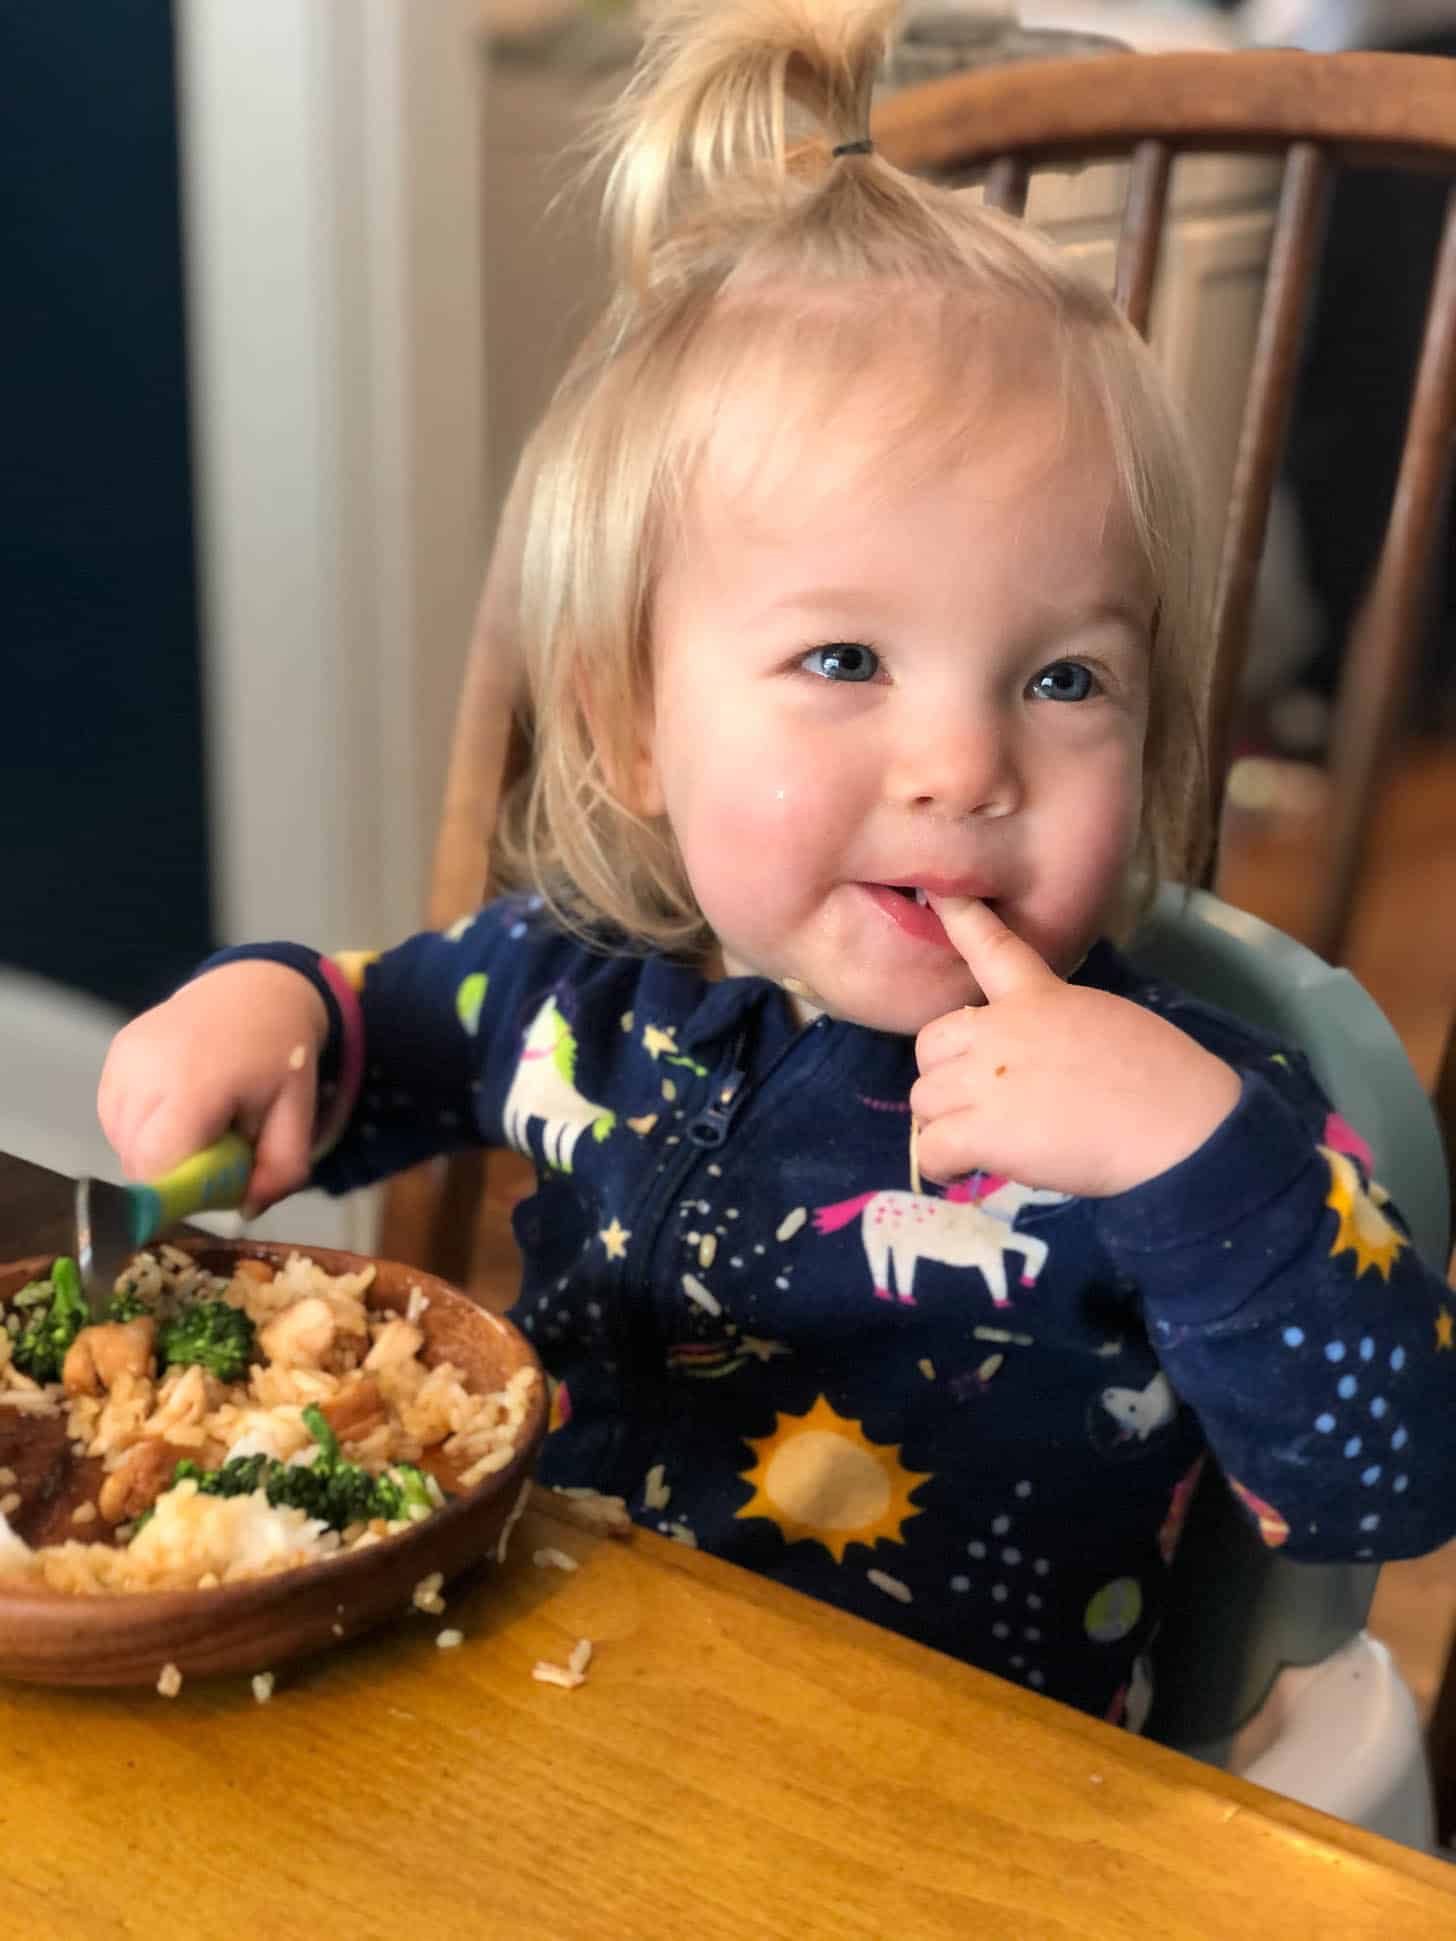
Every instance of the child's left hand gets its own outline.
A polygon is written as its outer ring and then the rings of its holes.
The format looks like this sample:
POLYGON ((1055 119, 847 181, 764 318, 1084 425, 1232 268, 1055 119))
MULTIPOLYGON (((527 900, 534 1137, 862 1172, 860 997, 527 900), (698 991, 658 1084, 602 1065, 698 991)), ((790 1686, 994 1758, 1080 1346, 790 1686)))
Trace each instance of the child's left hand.
POLYGON ((1200 1147, 1234 1107, 1242 1087, 1237 1072, 1168 1021, 1118 996, 1065 982, 983 902, 945 897, 932 905, 984 994, 984 1005, 959 1009, 929 1023, 916 1040, 921 1075, 911 1091, 910 1107, 919 1125, 918 1163, 927 1176, 945 1182, 976 1170, 1002 1173, 1026 1184, 1081 1196, 1107 1196, 1127 1190, 1167 1170, 1200 1147))

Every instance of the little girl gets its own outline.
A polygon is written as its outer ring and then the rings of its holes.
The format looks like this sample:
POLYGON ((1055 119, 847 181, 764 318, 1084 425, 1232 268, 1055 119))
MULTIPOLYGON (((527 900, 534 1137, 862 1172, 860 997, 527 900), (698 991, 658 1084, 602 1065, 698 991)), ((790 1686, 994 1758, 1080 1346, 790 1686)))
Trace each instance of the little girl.
POLYGON ((656 24, 618 126, 609 187, 621 288, 563 383, 530 449, 519 630, 534 723, 534 767, 508 806, 500 853, 518 891, 383 954, 332 958, 286 944, 231 952, 118 1037, 101 1084, 101 1118, 129 1172, 153 1174, 235 1122, 256 1138, 255 1205, 304 1182, 321 1076, 339 1137, 311 1177, 339 1191, 472 1141, 530 1154, 540 1183, 515 1216, 525 1267, 516 1315, 558 1382, 545 1479, 624 1494, 639 1520, 1102 1716, 1125 1716, 1204 1447, 1211 1447, 1267 1542, 1311 1560, 1412 1555, 1456 1529, 1456 1370, 1446 1296, 1369 1175, 1369 1155, 1291 1051, 1137 973, 1114 947, 1160 876, 1186 873, 1197 850, 1204 648, 1187 457, 1156 369, 1110 301, 1029 229, 891 168, 864 135, 893 7, 824 0, 678 0, 656 24), (785 149, 793 114, 818 138, 785 149))

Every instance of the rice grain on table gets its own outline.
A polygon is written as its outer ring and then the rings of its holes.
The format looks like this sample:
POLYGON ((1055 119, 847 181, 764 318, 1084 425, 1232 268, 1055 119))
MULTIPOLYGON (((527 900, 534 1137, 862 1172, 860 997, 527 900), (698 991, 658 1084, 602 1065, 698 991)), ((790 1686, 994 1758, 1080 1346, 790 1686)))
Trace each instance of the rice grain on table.
POLYGON ((440 1595, 443 1584, 443 1573, 436 1571, 421 1579, 414 1587, 411 1600, 415 1608, 430 1613, 437 1613, 445 1608, 440 1595))
POLYGON ((624 1498, 618 1495, 607 1495, 588 1487, 576 1486, 553 1486, 552 1494, 563 1500, 567 1515, 590 1529, 611 1535, 629 1535, 634 1527, 624 1498))
POLYGON ((182 1673, 175 1663, 168 1662, 162 1669, 159 1675, 156 1688, 159 1694, 168 1698, 175 1697, 180 1692, 183 1681, 182 1673))
POLYGON ((457 1648, 463 1644, 464 1634, 458 1629, 448 1628, 437 1633, 436 1644, 439 1649, 450 1649, 457 1648))
POLYGON ((573 1689, 587 1682, 583 1674, 547 1661, 538 1661, 533 1667, 532 1676, 535 1680, 566 1689, 573 1689))
POLYGON ((536 1550, 533 1555, 533 1564, 539 1568, 554 1568, 569 1572, 576 1571, 579 1567, 577 1560, 569 1554, 557 1548, 548 1546, 536 1550))
POLYGON ((260 1704, 268 1703, 272 1699, 275 1683, 275 1674, 270 1672, 255 1675, 251 1681, 253 1694, 256 1702, 260 1704))

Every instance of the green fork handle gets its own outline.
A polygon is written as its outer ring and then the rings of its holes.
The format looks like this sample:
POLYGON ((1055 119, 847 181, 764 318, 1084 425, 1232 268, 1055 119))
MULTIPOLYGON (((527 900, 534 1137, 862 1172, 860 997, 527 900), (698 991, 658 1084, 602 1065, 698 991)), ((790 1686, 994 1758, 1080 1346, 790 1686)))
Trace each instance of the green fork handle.
POLYGON ((131 1189, 132 1244, 144 1247, 160 1232, 201 1211, 233 1210, 242 1204, 253 1167, 254 1153, 248 1142, 235 1132, 229 1132, 206 1148, 191 1156, 158 1180, 131 1189))

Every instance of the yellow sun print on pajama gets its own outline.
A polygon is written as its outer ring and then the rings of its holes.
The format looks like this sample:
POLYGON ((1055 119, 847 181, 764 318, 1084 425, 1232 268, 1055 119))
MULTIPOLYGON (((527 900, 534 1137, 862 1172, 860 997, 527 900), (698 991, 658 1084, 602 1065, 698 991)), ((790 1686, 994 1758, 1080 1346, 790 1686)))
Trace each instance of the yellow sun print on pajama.
POLYGON ((1388 1282, 1394 1262, 1409 1243, 1380 1209, 1386 1196, 1378 1185, 1367 1191, 1351 1158, 1323 1145, 1319 1149, 1331 1172, 1331 1187, 1325 1203, 1337 1215, 1337 1230, 1330 1251, 1331 1257, 1349 1250, 1356 1254, 1355 1278, 1374 1268, 1388 1282))
POLYGON ((898 1446, 875 1443, 865 1436, 861 1423, 839 1415, 822 1395, 805 1415, 778 1414, 773 1433, 759 1439, 745 1438, 757 1460, 742 1478, 755 1489, 752 1498, 734 1513, 738 1518, 767 1517, 778 1525, 786 1542, 813 1541, 822 1545, 838 1563, 851 1543, 903 1542, 902 1524, 922 1509, 910 1500, 915 1488, 932 1478, 903 1468, 898 1446))

